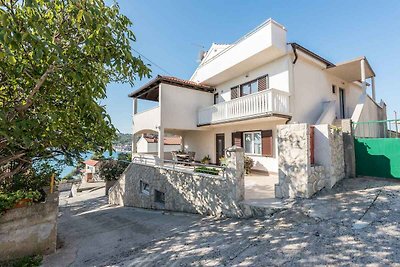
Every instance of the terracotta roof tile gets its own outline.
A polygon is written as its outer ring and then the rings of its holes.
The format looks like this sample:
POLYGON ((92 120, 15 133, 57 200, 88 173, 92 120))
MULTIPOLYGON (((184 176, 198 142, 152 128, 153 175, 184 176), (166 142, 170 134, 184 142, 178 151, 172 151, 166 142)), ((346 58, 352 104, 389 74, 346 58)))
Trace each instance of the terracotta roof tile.
POLYGON ((96 160, 88 159, 90 160, 85 160, 83 163, 90 166, 94 166, 98 164, 100 162, 96 160))

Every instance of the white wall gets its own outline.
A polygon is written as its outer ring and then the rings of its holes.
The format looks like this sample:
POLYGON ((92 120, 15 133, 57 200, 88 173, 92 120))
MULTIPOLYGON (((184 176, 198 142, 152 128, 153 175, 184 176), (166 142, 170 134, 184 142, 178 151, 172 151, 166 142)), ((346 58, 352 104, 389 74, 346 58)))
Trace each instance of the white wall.
POLYGON ((234 77, 257 67, 283 55, 286 53, 286 31, 283 26, 272 20, 268 20, 233 44, 213 57, 208 57, 204 59, 199 67, 193 75, 191 80, 197 82, 203 82, 212 85, 216 85, 226 81, 234 77))
POLYGON ((165 84, 161 84, 161 115, 164 128, 175 129, 197 129, 197 119, 198 115, 197 113, 199 108, 213 105, 213 94, 207 92, 196 90, 165 84))
POLYGON ((244 75, 237 76, 237 77, 221 84, 216 86, 219 97, 218 102, 222 102, 231 100, 231 88, 239 85, 256 79, 261 76, 267 75, 268 73, 269 79, 269 88, 273 88, 284 91, 289 92, 289 80, 288 61, 290 60, 289 56, 284 56, 282 57, 262 66, 257 68, 250 71, 244 75))
POLYGON ((148 130, 157 131, 157 128, 160 124, 160 107, 157 107, 152 109, 135 114, 134 113, 133 119, 134 123, 133 128, 133 133, 139 133, 144 130, 148 130))
POLYGON ((316 123, 323 111, 323 101, 336 101, 336 115, 339 119, 340 115, 339 87, 345 89, 345 117, 350 119, 362 91, 360 85, 353 83, 348 83, 324 71, 325 66, 314 60, 310 60, 305 57, 299 57, 296 63, 293 67, 293 73, 294 77, 293 81, 292 100, 292 110, 293 116, 292 121, 297 122, 316 123), (336 85, 336 89, 335 93, 332 92, 332 85, 336 85))

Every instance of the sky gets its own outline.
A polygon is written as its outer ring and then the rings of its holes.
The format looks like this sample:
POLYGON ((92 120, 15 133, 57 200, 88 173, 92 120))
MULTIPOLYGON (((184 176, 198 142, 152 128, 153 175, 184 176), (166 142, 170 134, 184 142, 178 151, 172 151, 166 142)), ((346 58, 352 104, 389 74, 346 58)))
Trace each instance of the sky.
MULTIPOLYGON (((376 74, 376 93, 378 102, 382 99, 386 102, 388 109, 388 118, 394 118, 394 111, 400 112, 400 0, 388 1, 343 1, 339 0, 331 1, 261 1, 255 0, 239 1, 233 0, 229 1, 207 0, 200 1, 190 0, 118 0, 121 10, 133 23, 132 29, 137 39, 131 47, 162 68, 160 68, 143 59, 146 63, 151 64, 152 76, 163 75, 174 76, 188 80, 198 65, 197 60, 199 51, 208 49, 212 43, 232 43, 267 19, 272 18, 286 27, 288 42, 296 42, 334 63, 345 61, 361 56, 366 56, 376 74)), ((149 80, 137 80, 133 88, 128 84, 109 84, 107 92, 107 98, 103 101, 114 125, 123 133, 131 133, 132 100, 126 96, 149 80)), ((139 103, 139 111, 152 107, 147 103, 139 103)))

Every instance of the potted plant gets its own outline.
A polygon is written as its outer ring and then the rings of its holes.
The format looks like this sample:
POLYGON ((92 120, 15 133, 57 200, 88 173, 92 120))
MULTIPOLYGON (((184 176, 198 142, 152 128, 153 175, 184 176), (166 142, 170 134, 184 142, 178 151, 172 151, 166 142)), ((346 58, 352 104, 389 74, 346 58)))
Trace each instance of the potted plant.
POLYGON ((250 174, 251 172, 251 170, 254 165, 254 160, 251 158, 247 156, 245 156, 244 161, 244 166, 245 172, 246 174, 250 174))
POLYGON ((208 154, 206 157, 205 155, 201 161, 201 163, 205 164, 209 164, 211 160, 210 156, 208 154))
POLYGON ((219 161, 221 166, 227 166, 227 159, 223 156, 219 158, 219 161))

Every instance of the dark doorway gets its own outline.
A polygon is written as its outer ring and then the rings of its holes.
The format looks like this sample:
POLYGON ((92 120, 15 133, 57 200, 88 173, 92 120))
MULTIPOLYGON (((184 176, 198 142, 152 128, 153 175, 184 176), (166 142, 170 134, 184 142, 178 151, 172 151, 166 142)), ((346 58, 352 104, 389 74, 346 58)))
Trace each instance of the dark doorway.
POLYGON ((339 96, 340 112, 340 119, 344 119, 345 117, 345 93, 343 88, 339 88, 339 96))
POLYGON ((225 142, 224 134, 223 133, 221 134, 216 134, 216 164, 219 165, 220 163, 220 158, 224 156, 225 142))

